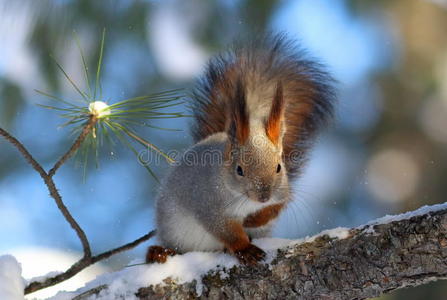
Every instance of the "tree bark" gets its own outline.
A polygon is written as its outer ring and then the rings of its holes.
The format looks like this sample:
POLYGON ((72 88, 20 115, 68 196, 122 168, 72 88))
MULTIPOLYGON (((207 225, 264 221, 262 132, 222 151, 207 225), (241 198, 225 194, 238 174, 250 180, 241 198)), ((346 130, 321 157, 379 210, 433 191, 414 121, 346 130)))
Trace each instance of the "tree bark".
MULTIPOLYGON (((327 235, 320 236, 312 241, 278 250, 278 256, 269 264, 263 264, 253 267, 236 266, 226 272, 230 275, 223 278, 212 271, 202 278, 203 288, 201 295, 196 295, 196 282, 176 284, 174 280, 166 280, 165 284, 140 288, 136 295, 141 299, 192 299, 197 298, 210 299, 364 299, 378 296, 400 288, 420 285, 430 281, 447 278, 447 209, 444 205, 443 209, 384 224, 373 224, 349 230, 349 236, 343 239, 331 238, 327 235)), ((91 290, 85 293, 90 296, 108 287, 104 286, 96 291, 91 290)), ((82 294, 75 299, 84 299, 82 294)))

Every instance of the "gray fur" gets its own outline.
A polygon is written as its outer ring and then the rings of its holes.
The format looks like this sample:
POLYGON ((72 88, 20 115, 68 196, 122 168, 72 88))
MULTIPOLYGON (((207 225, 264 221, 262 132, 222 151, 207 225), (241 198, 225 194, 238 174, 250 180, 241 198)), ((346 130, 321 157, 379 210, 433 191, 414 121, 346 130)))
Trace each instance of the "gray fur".
MULTIPOLYGON (((228 138, 226 133, 218 133, 211 136, 187 150, 179 164, 173 168, 163 183, 156 204, 158 237, 163 246, 175 249, 179 252, 194 251, 205 251, 224 250, 224 245, 217 238, 219 231, 223 229, 225 220, 230 218, 242 222, 246 216, 266 206, 287 201, 288 189, 281 189, 282 192, 273 193, 271 200, 265 203, 258 202, 248 198, 227 184, 226 176, 232 176, 226 172, 232 172, 232 166, 225 167, 223 157, 228 138), (222 161, 220 162, 202 158, 209 157, 206 153, 212 153, 222 161), (193 155, 200 160, 193 163, 190 159, 193 155)), ((252 238, 259 238, 269 235, 272 223, 257 229, 245 229, 252 238)))

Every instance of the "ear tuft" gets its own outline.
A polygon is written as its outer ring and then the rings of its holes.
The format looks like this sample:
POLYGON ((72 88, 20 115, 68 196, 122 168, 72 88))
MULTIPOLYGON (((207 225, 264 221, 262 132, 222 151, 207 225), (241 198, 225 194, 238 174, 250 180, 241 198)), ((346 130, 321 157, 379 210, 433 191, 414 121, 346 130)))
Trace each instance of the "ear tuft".
POLYGON ((279 143, 281 135, 283 115, 284 115, 285 102, 284 99, 282 85, 280 81, 277 85, 271 107, 269 116, 265 126, 267 137, 276 145, 279 143))
POLYGON ((233 143, 236 142, 243 144, 246 142, 249 136, 249 115, 247 110, 245 90, 243 82, 239 79, 236 83, 234 98, 234 100, 232 103, 232 107, 230 107, 230 122, 228 130, 228 133, 233 143))

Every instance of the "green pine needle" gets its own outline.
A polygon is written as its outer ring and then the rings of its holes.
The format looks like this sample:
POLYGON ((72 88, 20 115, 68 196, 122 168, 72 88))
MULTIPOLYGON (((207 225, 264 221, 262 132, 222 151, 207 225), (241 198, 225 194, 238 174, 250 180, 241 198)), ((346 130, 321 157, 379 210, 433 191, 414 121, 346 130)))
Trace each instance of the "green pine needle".
POLYGON ((76 32, 74 32, 74 35, 78 49, 79 50, 83 65, 85 79, 87 88, 88 88, 88 94, 87 94, 89 98, 92 96, 92 90, 91 90, 89 74, 87 64, 85 58, 80 42, 79 38, 76 32))
MULTIPOLYGON (((96 98, 97 90, 99 89, 100 85, 100 76, 102 63, 104 46, 105 36, 105 28, 104 28, 102 33, 102 37, 100 47, 100 53, 98 61, 96 76, 95 86, 93 98, 96 98)), ((100 98, 102 95, 102 93, 99 94, 101 95, 100 98)))
POLYGON ((94 114, 96 118, 96 123, 79 148, 76 155, 84 170, 84 179, 91 155, 93 157, 97 168, 99 165, 99 149, 107 143, 112 151, 119 143, 128 148, 135 154, 139 161, 158 182, 158 180, 153 170, 146 164, 142 162, 138 151, 133 143, 139 144, 159 155, 163 156, 170 163, 175 161, 155 145, 136 133, 135 127, 146 127, 157 130, 178 131, 178 129, 164 128, 150 124, 148 120, 186 117, 184 113, 179 111, 171 112, 166 110, 185 104, 180 95, 180 89, 165 91, 121 100, 111 104, 102 99, 101 76, 105 37, 105 28, 102 35, 93 92, 90 83, 90 77, 84 53, 80 45, 79 37, 74 33, 77 46, 79 50, 83 66, 86 87, 88 91, 82 91, 61 65, 53 58, 58 68, 77 93, 81 96, 83 104, 59 97, 44 91, 37 90, 35 91, 53 101, 54 105, 37 104, 42 107, 58 112, 61 117, 68 119, 60 127, 71 127, 71 134, 76 137, 80 134, 94 114))

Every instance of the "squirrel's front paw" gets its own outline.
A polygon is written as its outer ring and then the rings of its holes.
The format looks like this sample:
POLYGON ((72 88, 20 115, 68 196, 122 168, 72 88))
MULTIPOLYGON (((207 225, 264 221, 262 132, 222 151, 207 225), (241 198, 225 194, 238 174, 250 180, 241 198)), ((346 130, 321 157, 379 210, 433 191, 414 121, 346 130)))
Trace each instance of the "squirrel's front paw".
POLYGON ((256 246, 252 244, 249 244, 245 249, 239 250, 234 253, 235 255, 242 264, 249 265, 256 265, 258 261, 259 261, 265 258, 266 254, 263 250, 256 246))
POLYGON ((146 256, 146 263, 156 263, 154 262, 161 263, 165 263, 169 255, 170 256, 174 256, 176 253, 176 251, 170 248, 164 248, 160 246, 151 246, 150 248, 149 246, 146 256))

